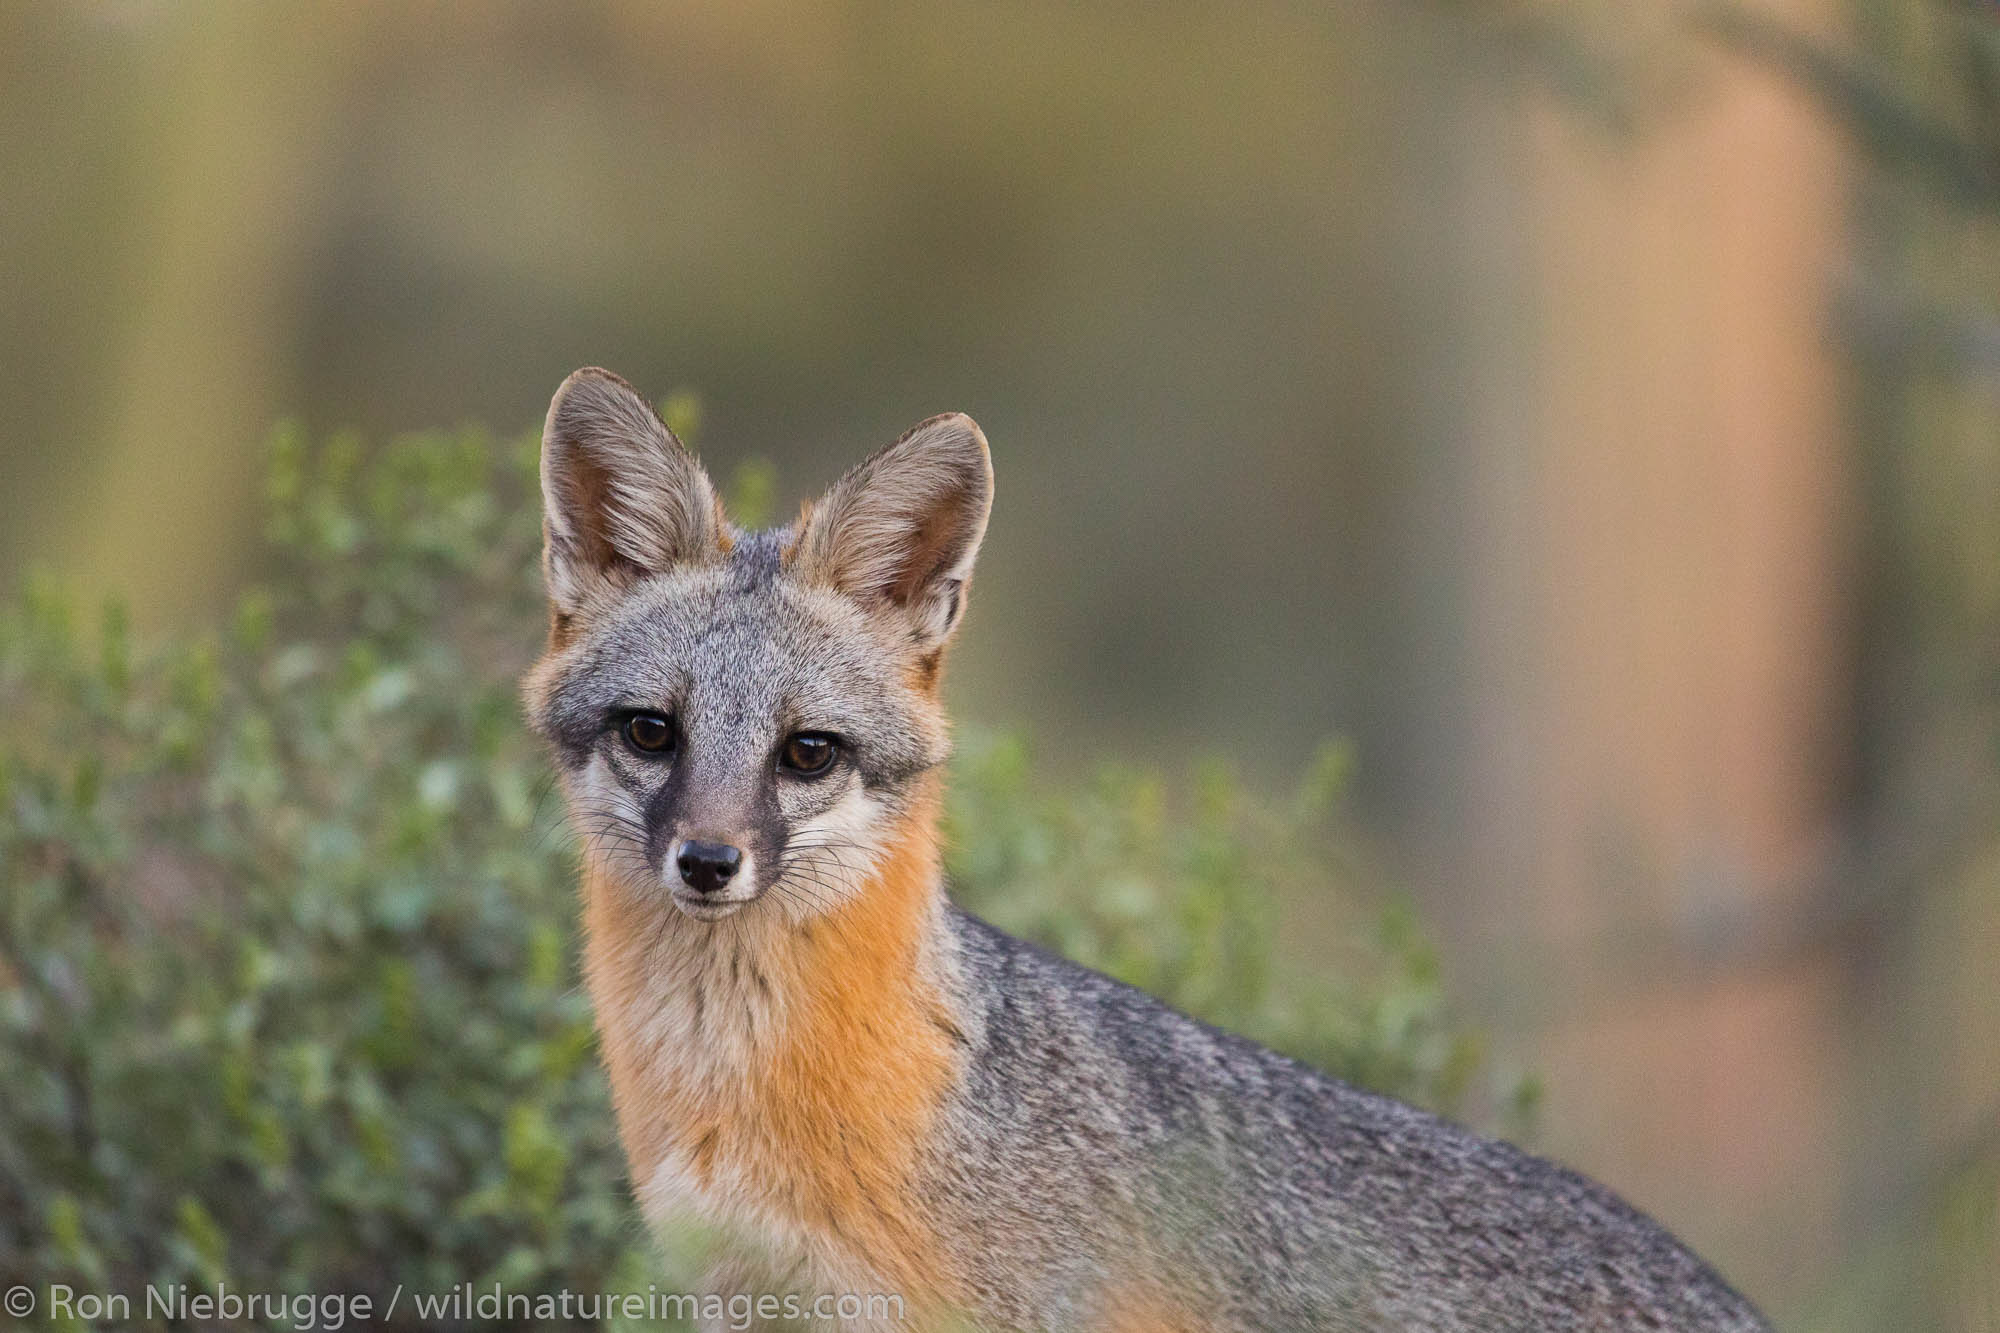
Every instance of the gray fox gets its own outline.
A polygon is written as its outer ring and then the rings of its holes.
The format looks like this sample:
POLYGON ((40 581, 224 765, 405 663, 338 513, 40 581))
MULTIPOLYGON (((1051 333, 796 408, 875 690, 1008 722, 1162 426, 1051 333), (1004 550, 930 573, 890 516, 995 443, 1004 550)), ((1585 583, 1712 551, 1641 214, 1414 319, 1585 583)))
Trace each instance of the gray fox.
POLYGON ((985 925, 947 900, 936 831, 947 736, 938 690, 944 651, 962 615, 993 492, 988 443, 966 415, 934 416, 860 464, 779 531, 732 527, 704 470, 628 383, 588 368, 564 382, 551 403, 541 452, 549 644, 523 684, 529 718, 551 747, 581 845, 585 970, 635 1193, 651 1224, 701 1223, 788 1291, 897 1292, 912 1325, 1061 1330, 1753 1330, 1767 1327, 1752 1306, 1662 1228, 1579 1175, 1390 1099, 1353 1088, 985 925))

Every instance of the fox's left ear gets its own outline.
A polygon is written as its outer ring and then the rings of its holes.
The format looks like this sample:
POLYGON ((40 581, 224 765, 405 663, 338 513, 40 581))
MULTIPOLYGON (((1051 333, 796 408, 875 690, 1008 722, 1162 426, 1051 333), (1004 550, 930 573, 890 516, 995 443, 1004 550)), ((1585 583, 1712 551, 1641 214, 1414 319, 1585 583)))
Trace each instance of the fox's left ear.
POLYGON ((935 650, 947 640, 961 617, 973 563, 987 524, 993 493, 993 476, 986 438, 970 417, 954 412, 928 419, 847 474, 805 512, 791 552, 791 567, 807 576, 824 581, 867 605, 903 614, 921 651, 935 650))

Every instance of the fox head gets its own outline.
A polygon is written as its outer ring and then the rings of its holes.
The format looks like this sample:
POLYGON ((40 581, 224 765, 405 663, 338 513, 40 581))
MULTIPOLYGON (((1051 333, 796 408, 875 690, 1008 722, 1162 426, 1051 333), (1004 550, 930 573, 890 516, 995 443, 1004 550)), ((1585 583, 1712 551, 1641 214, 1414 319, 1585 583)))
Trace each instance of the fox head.
POLYGON ((657 896, 688 917, 708 922, 753 908, 801 920, 835 909, 858 887, 948 751, 937 686, 944 650, 964 612, 972 565, 988 519, 993 485, 987 442, 972 419, 955 413, 926 420, 851 471, 782 530, 751 533, 732 526, 703 468, 628 383, 601 369, 580 369, 561 385, 549 408, 543 442, 544 574, 552 611, 548 651, 525 681, 530 722, 551 745, 587 857, 632 893, 657 896))

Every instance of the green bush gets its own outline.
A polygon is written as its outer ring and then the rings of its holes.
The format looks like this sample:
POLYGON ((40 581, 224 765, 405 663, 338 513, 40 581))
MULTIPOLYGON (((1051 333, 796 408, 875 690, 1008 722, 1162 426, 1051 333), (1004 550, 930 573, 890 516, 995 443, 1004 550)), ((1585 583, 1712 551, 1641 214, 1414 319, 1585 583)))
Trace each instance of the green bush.
MULTIPOLYGON (((270 471, 265 577, 218 629, 141 652, 116 607, 91 627, 48 579, 33 579, 0 616, 0 1131, 0 1283, 139 1293, 150 1284, 287 1292, 445 1291, 465 1281, 517 1291, 639 1289, 667 1275, 630 1207, 574 955, 573 855, 542 755, 521 724, 513 682, 542 636, 534 439, 502 442, 468 431, 406 438, 372 453, 346 437, 318 446, 281 431, 270 471)), ((1287 974, 1274 962, 1275 886, 1298 884, 1365 906, 1331 812, 1345 773, 1343 752, 1331 748, 1285 801, 1259 800, 1214 771, 1181 790, 1146 772, 1112 772, 1079 789, 1045 793, 1016 740, 971 738, 953 775, 951 867, 959 896, 1005 924, 1361 1082, 1448 1107, 1475 1073, 1476 1048, 1445 1025, 1432 958, 1403 914, 1340 956, 1339 983, 1287 974)), ((768 500, 768 469, 741 476, 745 502, 768 500)))

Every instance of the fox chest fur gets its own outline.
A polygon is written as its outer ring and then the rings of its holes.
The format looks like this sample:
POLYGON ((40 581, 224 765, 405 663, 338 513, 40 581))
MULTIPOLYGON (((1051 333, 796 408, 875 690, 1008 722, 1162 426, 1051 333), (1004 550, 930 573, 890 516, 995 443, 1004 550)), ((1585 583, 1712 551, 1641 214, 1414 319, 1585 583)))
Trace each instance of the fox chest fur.
POLYGON ((960 1035, 920 949, 933 932, 936 849, 928 829, 913 820, 850 902, 804 927, 768 931, 751 922, 667 922, 612 875, 590 872, 585 881, 586 965, 620 1128, 643 1208, 656 1227, 690 1219, 741 1238, 780 1266, 795 1255, 859 1288, 869 1282, 913 1289, 939 1286, 950 1257, 914 1187, 919 1160, 945 1092, 959 1074, 960 1035))

